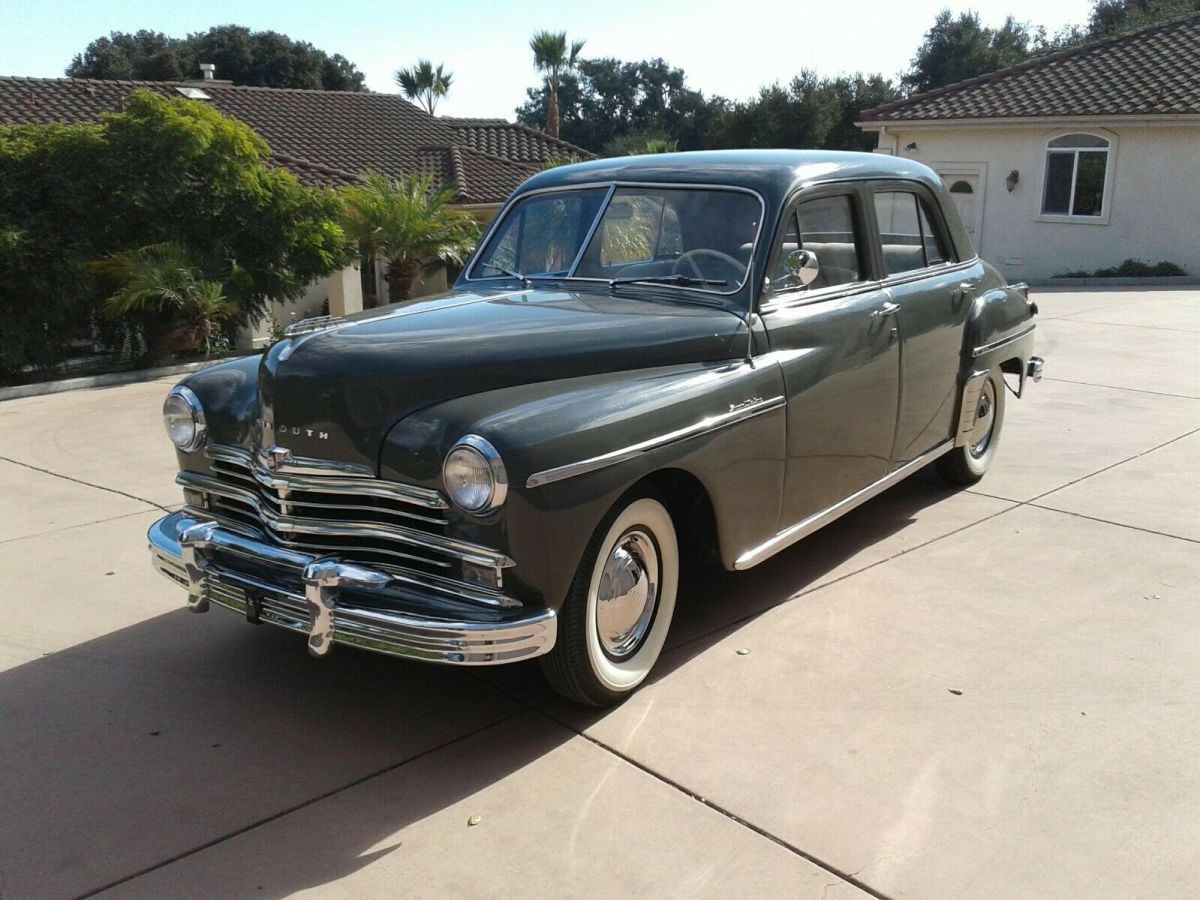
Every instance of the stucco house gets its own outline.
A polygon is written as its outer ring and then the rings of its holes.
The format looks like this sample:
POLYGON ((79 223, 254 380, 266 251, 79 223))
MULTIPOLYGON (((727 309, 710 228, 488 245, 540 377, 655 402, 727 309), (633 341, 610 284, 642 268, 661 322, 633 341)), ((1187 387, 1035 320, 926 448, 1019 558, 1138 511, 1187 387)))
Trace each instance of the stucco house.
POLYGON ((933 167, 948 185, 980 255, 1011 278, 1043 279, 1068 271, 1090 271, 1115 265, 1128 258, 1176 263, 1191 275, 1200 275, 1200 18, 1199 14, 1041 57, 1005 69, 863 112, 858 127, 878 134, 877 152, 908 156, 933 167))
MULTIPOLYGON (((369 171, 395 176, 416 172, 428 173, 456 191, 454 206, 486 221, 514 189, 554 157, 594 158, 592 153, 541 132, 500 119, 465 119, 432 116, 397 94, 246 87, 214 78, 211 67, 205 67, 204 78, 185 82, 114 81, 61 78, 0 77, 0 125, 94 122, 105 112, 118 110, 129 93, 140 88, 213 106, 222 113, 245 122, 267 140, 273 151, 272 162, 293 172, 303 184, 335 187, 352 184, 369 171)), ((383 266, 367 261, 312 284, 304 297, 295 304, 275 304, 271 312, 281 324, 321 312, 327 301, 331 314, 356 311, 388 295, 383 266)), ((270 340, 270 321, 245 331, 239 342, 245 348, 264 345, 270 340)), ((436 272, 413 286, 416 297, 445 289, 445 272, 436 272)))

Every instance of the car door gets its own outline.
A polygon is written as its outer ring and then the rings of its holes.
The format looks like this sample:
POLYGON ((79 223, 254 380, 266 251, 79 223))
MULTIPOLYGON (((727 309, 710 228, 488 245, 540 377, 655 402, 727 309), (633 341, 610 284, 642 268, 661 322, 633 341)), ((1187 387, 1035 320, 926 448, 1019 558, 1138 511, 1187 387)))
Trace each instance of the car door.
POLYGON ((780 531, 819 513, 883 477, 889 471, 899 390, 899 349, 893 305, 875 277, 866 240, 869 194, 865 187, 849 185, 806 190, 796 198, 781 221, 768 264, 768 283, 758 309, 769 339, 771 356, 781 366, 787 398, 787 456, 780 531), (788 255, 794 251, 806 251, 817 276, 807 284, 802 283, 812 274, 796 276, 787 265, 788 255))
POLYGON ((897 317, 900 336, 900 404, 892 457, 901 466, 949 439, 953 433, 958 391, 957 380, 961 365, 963 325, 969 310, 969 301, 983 276, 982 266, 957 262, 941 211, 933 196, 920 185, 906 182, 878 182, 871 185, 873 211, 876 222, 884 284, 893 302, 899 306, 897 317))

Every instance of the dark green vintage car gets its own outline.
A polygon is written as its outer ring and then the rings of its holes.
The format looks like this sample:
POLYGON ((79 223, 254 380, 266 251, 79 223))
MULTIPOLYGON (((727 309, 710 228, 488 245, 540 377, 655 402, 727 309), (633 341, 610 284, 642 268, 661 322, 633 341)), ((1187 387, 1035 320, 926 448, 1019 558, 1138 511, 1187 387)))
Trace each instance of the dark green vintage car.
POLYGON ((187 589, 189 606, 200 613, 214 603, 302 633, 318 657, 341 643, 415 659, 464 665, 495 664, 537 657, 553 687, 581 703, 616 702, 642 684, 662 650, 676 605, 681 551, 702 546, 731 570, 753 567, 931 462, 954 483, 969 484, 983 476, 996 454, 1009 389, 1018 397, 1043 364, 1032 355, 1035 305, 976 256, 943 186, 928 167, 883 155, 793 151, 679 153, 596 161, 544 171, 521 187, 502 210, 451 293, 340 319, 303 321, 263 356, 219 365, 185 379, 167 398, 164 417, 178 452, 185 508, 157 522, 148 533, 156 568, 187 589))

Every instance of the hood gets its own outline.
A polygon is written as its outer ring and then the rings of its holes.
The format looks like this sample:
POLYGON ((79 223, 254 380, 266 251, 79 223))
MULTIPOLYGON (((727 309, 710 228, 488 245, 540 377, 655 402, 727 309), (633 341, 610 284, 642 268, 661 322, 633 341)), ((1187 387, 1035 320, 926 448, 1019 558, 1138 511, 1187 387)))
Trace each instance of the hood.
POLYGON ((262 360, 259 376, 261 442, 288 448, 294 456, 332 460, 377 468, 380 443, 394 424, 414 411, 450 399, 516 385, 604 373, 734 358, 745 350, 745 324, 729 310, 638 296, 542 289, 516 291, 475 292, 459 291, 409 304, 367 311, 327 330, 285 339, 271 348, 262 360))

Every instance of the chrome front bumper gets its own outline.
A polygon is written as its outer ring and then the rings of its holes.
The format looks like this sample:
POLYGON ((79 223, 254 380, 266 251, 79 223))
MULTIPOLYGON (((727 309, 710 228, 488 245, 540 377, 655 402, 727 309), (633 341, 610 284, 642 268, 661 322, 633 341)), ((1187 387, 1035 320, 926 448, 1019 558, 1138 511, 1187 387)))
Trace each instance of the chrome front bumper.
POLYGON ((328 557, 318 557, 282 548, 241 534, 187 512, 175 512, 154 523, 147 533, 153 564, 158 571, 188 591, 188 607, 195 612, 206 612, 212 602, 243 614, 251 623, 266 622, 307 634, 310 653, 321 657, 337 642, 388 654, 426 661, 464 665, 491 665, 535 657, 549 652, 555 643, 557 622, 554 611, 483 616, 479 620, 445 619, 388 609, 352 605, 350 595, 386 590, 393 580, 387 572, 328 557), (228 564, 229 560, 244 560, 259 575, 228 564))

